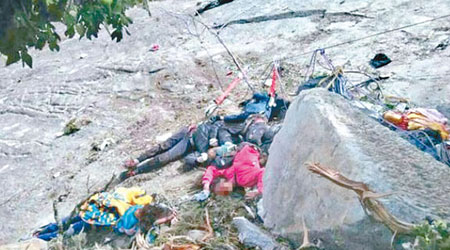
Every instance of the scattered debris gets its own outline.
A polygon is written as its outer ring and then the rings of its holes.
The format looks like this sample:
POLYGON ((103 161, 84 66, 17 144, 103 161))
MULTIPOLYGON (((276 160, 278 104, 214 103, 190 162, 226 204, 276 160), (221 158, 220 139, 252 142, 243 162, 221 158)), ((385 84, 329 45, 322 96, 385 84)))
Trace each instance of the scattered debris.
POLYGON ((73 118, 67 122, 62 132, 56 135, 56 138, 58 138, 62 136, 65 136, 70 135, 80 130, 81 128, 81 127, 89 125, 92 121, 86 118, 73 118))
POLYGON ((379 68, 384 66, 390 63, 391 63, 391 59, 386 55, 382 53, 377 53, 374 58, 370 60, 370 65, 374 68, 379 68))
POLYGON ((187 236, 195 241, 199 242, 207 236, 207 232, 203 230, 199 230, 193 229, 195 230, 190 230, 187 234, 187 236))
POLYGON ((238 229, 239 233, 239 239, 245 246, 250 247, 258 247, 264 250, 283 249, 269 234, 263 231, 255 225, 243 217, 234 217, 233 220, 233 225, 238 229))
POLYGON ((450 38, 447 38, 445 39, 438 44, 434 49, 434 51, 439 50, 444 50, 449 46, 450 42, 450 38))
POLYGON ((75 124, 76 118, 75 118, 71 120, 65 125, 67 126, 65 126, 63 131, 64 135, 69 135, 76 132, 80 130, 80 127, 77 126, 77 124, 75 124))
POLYGON ((200 249, 200 246, 192 244, 182 244, 178 245, 174 244, 166 243, 163 247, 162 249, 165 250, 196 250, 200 249))
POLYGON ((214 0, 208 3, 204 6, 196 10, 196 12, 195 16, 196 16, 203 13, 204 12, 220 6, 225 4, 233 2, 235 0, 214 0))
POLYGON ((153 44, 150 49, 150 51, 154 52, 159 50, 160 48, 161 47, 157 44, 153 44))

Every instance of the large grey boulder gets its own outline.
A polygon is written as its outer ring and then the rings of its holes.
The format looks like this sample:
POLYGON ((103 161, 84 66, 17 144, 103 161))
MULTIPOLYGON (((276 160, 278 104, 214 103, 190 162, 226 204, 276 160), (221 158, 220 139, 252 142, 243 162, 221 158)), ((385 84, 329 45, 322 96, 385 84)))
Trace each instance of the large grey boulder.
POLYGON ((381 200, 388 210, 397 217, 407 222, 421 222, 427 215, 450 220, 450 169, 398 136, 395 132, 391 131, 383 126, 340 96, 322 89, 314 89, 302 92, 290 106, 283 127, 275 138, 270 150, 270 155, 264 178, 264 216, 265 226, 272 229, 274 233, 282 235, 300 244, 302 235, 302 216, 310 230, 311 240, 320 239, 326 249, 389 249, 392 234, 384 225, 373 220, 366 215, 355 193, 337 185, 308 171, 304 162, 319 161, 322 165, 334 168, 350 179, 364 182, 377 193, 396 192, 393 195, 381 200))

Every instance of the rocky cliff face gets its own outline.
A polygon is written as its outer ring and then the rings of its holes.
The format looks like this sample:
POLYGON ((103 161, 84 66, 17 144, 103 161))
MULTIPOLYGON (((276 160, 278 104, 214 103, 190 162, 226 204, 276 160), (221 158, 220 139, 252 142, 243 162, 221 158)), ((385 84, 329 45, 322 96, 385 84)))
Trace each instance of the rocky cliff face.
POLYGON ((302 92, 291 105, 281 130, 277 135, 270 149, 270 156, 264 179, 264 198, 265 224, 275 232, 300 242, 303 216, 314 238, 322 240, 327 249, 389 249, 392 235, 385 226, 370 219, 364 211, 355 193, 337 185, 308 171, 305 162, 319 162, 340 172, 349 179, 366 183, 374 191, 380 193, 394 192, 381 201, 392 214, 406 222, 421 222, 427 216, 450 219, 449 203, 450 191, 446 183, 450 175, 450 169, 445 165, 435 160, 371 118, 365 113, 354 107, 346 100, 340 96, 321 89, 302 92))
MULTIPOLYGON (((234 78, 225 75, 230 71, 238 72, 223 46, 198 23, 194 24, 191 17, 199 7, 197 0, 168 0, 151 2, 152 18, 144 10, 134 9, 129 13, 135 23, 130 28, 131 36, 126 37, 119 43, 112 42, 105 30, 93 41, 75 39, 61 41, 61 52, 33 51, 34 69, 29 69, 16 65, 0 68, 0 174, 2 193, 0 200, 0 224, 4 225, 0 233, 0 243, 15 241, 30 230, 53 220, 52 202, 60 196, 59 208, 61 217, 89 192, 104 185, 113 173, 121 170, 120 163, 155 143, 159 137, 175 131, 178 127, 201 119, 208 102, 220 94, 220 81, 224 86, 234 78), (92 121, 72 136, 56 138, 70 119, 75 117, 92 121), (159 44, 161 49, 155 52, 150 51, 153 44, 159 44)), ((421 1, 394 0, 390 1, 268 0, 262 1, 236 0, 202 13, 201 20, 211 26, 223 27, 216 30, 228 46, 242 61, 252 84, 259 89, 265 77, 264 70, 275 58, 282 58, 283 73, 282 78, 286 92, 290 92, 302 80, 311 56, 310 51, 442 15, 450 8, 450 2, 445 0, 430 1, 425 4, 421 1)), ((394 62, 379 70, 383 74, 390 74, 391 78, 383 83, 387 94, 404 96, 423 107, 437 107, 449 115, 450 86, 447 79, 450 67, 447 63, 450 51, 446 46, 449 34, 450 22, 449 18, 331 48, 326 51, 336 65, 343 65, 347 69, 366 69, 368 61, 378 52, 386 53, 394 62)), ((175 199, 187 192, 181 187, 192 181, 190 175, 179 175, 174 165, 170 170, 135 178, 134 182, 151 192, 164 193, 166 189, 183 191, 166 194, 175 199)), ((243 83, 229 99, 238 102, 251 94, 243 83)), ((328 138, 318 138, 325 143, 328 138)))

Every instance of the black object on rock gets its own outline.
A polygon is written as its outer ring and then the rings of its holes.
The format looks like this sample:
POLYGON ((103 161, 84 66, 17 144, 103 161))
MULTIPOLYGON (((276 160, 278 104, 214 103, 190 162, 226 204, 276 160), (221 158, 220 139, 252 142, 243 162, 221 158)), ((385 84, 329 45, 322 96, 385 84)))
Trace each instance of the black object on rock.
POLYGON ((391 62, 391 59, 384 54, 382 53, 377 53, 374 58, 370 60, 370 65, 375 68, 379 68, 388 64, 391 62))
POLYGON ((241 243, 248 247, 258 247, 263 250, 282 250, 287 249, 282 246, 275 241, 272 236, 265 232, 257 226, 249 221, 243 217, 233 217, 233 224, 237 229, 239 233, 239 239, 241 243))

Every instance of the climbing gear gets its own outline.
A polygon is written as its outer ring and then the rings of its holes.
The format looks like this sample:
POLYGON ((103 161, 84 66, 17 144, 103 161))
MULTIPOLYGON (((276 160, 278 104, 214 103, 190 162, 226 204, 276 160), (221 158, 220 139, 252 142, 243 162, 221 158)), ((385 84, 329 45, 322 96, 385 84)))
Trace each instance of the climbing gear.
POLYGON ((215 99, 213 104, 212 104, 206 109, 205 116, 208 117, 212 115, 215 111, 223 102, 228 96, 234 88, 238 85, 242 78, 242 74, 238 74, 240 75, 232 81, 222 95, 215 99))
POLYGON ((352 99, 352 97, 348 90, 346 86, 348 82, 347 78, 344 75, 344 69, 340 66, 335 67, 329 57, 325 53, 325 49, 317 49, 313 54, 310 61, 310 66, 307 71, 307 81, 311 79, 314 73, 315 67, 316 62, 317 64, 317 54, 319 53, 322 57, 328 67, 327 70, 331 71, 331 74, 327 76, 320 80, 316 87, 324 87, 326 89, 341 95, 347 99, 352 99), (311 70, 310 76, 308 74, 311 70))
POLYGON ((269 94, 269 96, 270 98, 268 103, 269 107, 274 107, 276 106, 275 102, 276 94, 275 95, 276 84, 277 76, 278 76, 276 64, 274 62, 272 73, 272 83, 270 87, 269 94))

